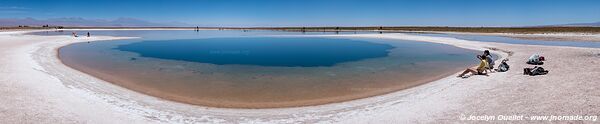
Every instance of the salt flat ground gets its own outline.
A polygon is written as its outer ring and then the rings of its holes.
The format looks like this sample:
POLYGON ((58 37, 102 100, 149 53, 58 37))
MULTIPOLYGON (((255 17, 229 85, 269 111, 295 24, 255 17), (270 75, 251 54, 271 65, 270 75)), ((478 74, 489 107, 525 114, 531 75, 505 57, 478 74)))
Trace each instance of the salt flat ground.
MULTIPOLYGON (((72 69, 62 64, 56 55, 56 48, 72 43, 103 40, 120 39, 127 37, 97 36, 93 37, 45 36, 23 35, 24 31, 14 31, 10 32, 0 32, 0 95, 0 122, 5 123, 482 123, 482 121, 461 120, 462 116, 497 115, 600 115, 600 84, 600 49, 552 46, 524 45, 471 41, 448 38, 409 35, 405 34, 369 34, 331 35, 322 37, 361 37, 412 40, 447 44, 469 49, 481 50, 493 48, 492 52, 510 60, 511 70, 505 73, 493 73, 488 76, 474 76, 464 79, 451 76, 416 87, 384 95, 345 102, 315 106, 272 109, 229 109, 194 106, 163 100, 131 91, 111 84, 72 69), (544 56, 549 60, 542 66, 550 71, 549 75, 531 76, 522 75, 522 68, 534 67, 523 62, 534 52, 544 56)), ((548 121, 509 121, 515 123, 547 122, 548 121)), ((593 123, 593 121, 563 121, 579 123, 593 123)), ((508 122, 495 120, 484 122, 501 123, 508 122)))

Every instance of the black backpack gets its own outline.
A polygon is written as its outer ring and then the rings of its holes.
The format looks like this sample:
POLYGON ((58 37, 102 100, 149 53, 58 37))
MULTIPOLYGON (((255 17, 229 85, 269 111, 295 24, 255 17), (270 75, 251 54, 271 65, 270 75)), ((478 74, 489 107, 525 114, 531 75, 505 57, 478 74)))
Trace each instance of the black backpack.
POLYGON ((548 73, 549 71, 544 69, 544 68, 536 66, 533 68, 524 68, 524 75, 528 75, 532 76, 539 75, 544 75, 548 73))

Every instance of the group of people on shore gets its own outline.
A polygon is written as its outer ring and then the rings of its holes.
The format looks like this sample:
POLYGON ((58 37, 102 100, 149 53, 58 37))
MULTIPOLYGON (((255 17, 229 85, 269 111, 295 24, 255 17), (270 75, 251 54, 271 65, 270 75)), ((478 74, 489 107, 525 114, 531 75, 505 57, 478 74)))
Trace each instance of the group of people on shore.
MULTIPOLYGON (((477 55, 477 59, 481 62, 480 63, 476 68, 468 68, 456 77, 465 78, 466 73, 470 73, 474 75, 483 75, 488 76, 489 71, 490 72, 504 72, 508 71, 509 67, 510 66, 506 63, 509 59, 504 59, 499 65, 497 69, 494 69, 494 64, 495 66, 494 60, 492 56, 488 50, 485 50, 483 54, 481 55, 477 55)), ((536 65, 535 67, 531 68, 524 68, 524 75, 528 75, 532 76, 539 75, 544 75, 548 73, 549 71, 537 65, 543 65, 545 60, 546 60, 545 57, 538 54, 534 54, 525 62, 528 64, 532 65, 536 65)))
MULTIPOLYGON (((75 37, 79 37, 76 32, 72 32, 72 36, 75 37)), ((87 32, 87 37, 91 37, 91 36, 90 32, 87 32)))

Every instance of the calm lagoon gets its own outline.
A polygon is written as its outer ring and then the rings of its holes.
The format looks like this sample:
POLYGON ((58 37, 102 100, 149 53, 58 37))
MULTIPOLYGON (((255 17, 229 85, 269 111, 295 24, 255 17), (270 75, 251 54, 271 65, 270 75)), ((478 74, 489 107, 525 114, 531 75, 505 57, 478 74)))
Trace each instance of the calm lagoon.
MULTIPOLYGON (((253 32, 226 31, 95 31, 95 35, 129 36, 142 37, 137 39, 77 43, 59 48, 59 56, 63 63, 70 67, 115 84, 135 91, 162 98, 191 104, 216 107, 241 108, 265 108, 303 106, 345 101, 383 94, 408 88, 447 76, 477 63, 475 56, 478 52, 441 44, 413 41, 353 38, 336 38, 290 32, 257 31, 253 32)), ((47 33, 47 35, 60 35, 47 33)))

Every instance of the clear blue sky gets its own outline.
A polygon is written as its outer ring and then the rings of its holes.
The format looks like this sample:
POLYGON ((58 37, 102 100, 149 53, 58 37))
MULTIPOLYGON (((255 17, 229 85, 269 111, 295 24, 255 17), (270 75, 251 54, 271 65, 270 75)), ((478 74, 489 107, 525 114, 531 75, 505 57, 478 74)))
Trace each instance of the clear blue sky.
POLYGON ((205 26, 380 26, 479 26, 521 26, 589 22, 600 22, 600 0, 0 0, 0 18, 21 18, 30 17, 38 19, 69 17, 82 17, 88 19, 113 19, 121 17, 136 18, 156 22, 169 22, 176 21, 205 26))

